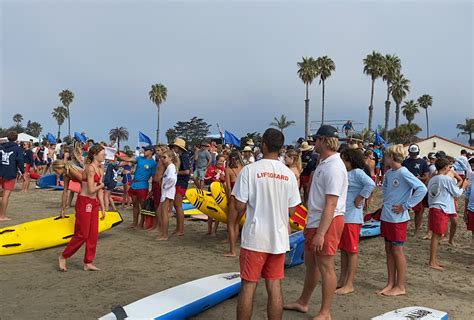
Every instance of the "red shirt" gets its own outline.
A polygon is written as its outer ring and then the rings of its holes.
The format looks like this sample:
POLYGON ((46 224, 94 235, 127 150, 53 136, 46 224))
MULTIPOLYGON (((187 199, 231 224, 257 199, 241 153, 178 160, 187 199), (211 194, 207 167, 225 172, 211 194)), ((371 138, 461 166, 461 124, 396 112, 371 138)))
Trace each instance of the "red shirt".
POLYGON ((205 180, 211 182, 218 181, 222 183, 225 183, 225 168, 223 167, 218 167, 214 165, 212 165, 207 168, 205 176, 205 180))

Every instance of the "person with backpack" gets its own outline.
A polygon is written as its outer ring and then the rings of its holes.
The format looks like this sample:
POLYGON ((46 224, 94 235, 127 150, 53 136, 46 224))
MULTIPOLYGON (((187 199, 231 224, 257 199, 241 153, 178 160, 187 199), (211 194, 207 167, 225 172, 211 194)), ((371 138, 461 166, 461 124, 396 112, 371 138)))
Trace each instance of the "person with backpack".
POLYGON ((7 136, 8 142, 0 146, 0 185, 3 191, 3 194, 0 205, 0 222, 11 220, 6 214, 10 195, 13 190, 14 190, 16 181, 17 174, 19 171, 23 180, 24 172, 24 154, 23 150, 16 142, 18 138, 18 135, 16 131, 8 131, 7 136))

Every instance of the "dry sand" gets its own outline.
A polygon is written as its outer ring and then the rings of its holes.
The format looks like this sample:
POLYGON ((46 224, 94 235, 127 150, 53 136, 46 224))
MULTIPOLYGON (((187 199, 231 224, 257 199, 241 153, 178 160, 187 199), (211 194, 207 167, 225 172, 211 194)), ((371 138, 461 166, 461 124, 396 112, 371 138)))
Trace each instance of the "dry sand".
MULTIPOLYGON (((126 222, 100 236, 95 264, 103 270, 95 273, 82 271, 83 248, 68 261, 69 271, 65 273, 57 272, 57 257, 64 247, 55 248, 34 252, 0 257, 0 319, 94 319, 109 312, 112 306, 127 304, 170 287, 208 275, 239 270, 238 259, 223 257, 228 245, 221 242, 226 238, 225 225, 221 225, 217 237, 206 236, 207 226, 206 222, 186 221, 186 235, 182 237, 173 237, 167 242, 154 241, 152 235, 143 231, 132 231, 126 228, 131 220, 131 210, 124 210, 122 214, 126 222)), ((406 251, 408 262, 408 292, 406 296, 391 298, 375 295, 374 291, 384 285, 386 280, 385 259, 382 238, 362 240, 360 256, 360 265, 356 281, 356 292, 346 296, 336 296, 333 305, 333 319, 366 319, 397 308, 416 305, 430 307, 448 312, 451 319, 472 319, 473 311, 472 303, 474 295, 473 282, 474 270, 467 267, 474 259, 470 236, 464 223, 460 220, 457 236, 458 247, 450 247, 444 242, 440 250, 440 259, 446 266, 444 273, 427 268, 430 242, 409 240, 406 251)), ((29 194, 12 193, 8 214, 13 220, 8 223, 1 223, 0 227, 11 225, 55 215, 59 212, 60 192, 48 190, 30 190, 29 194)), ((296 300, 302 288, 305 266, 298 266, 286 271, 286 278, 282 284, 285 301, 296 300)), ((235 319, 236 298, 232 298, 194 318, 197 319, 235 319)), ((266 296, 264 284, 260 283, 256 293, 253 319, 266 319, 266 296)), ((319 286, 313 296, 309 315, 285 311, 283 319, 308 319, 317 312, 321 297, 319 286)))

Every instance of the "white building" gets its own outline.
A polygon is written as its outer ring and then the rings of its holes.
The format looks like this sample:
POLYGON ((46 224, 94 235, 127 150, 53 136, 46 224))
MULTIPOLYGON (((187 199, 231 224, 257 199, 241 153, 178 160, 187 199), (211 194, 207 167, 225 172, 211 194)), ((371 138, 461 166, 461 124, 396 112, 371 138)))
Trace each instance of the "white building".
MULTIPOLYGON (((460 151, 464 149, 468 152, 474 154, 474 147, 471 147, 446 138, 435 135, 431 136, 431 137, 421 140, 416 143, 420 148, 420 156, 427 156, 429 152, 433 152, 444 151, 448 156, 456 157, 460 155, 460 151)), ((409 144, 405 147, 408 148, 409 144)))

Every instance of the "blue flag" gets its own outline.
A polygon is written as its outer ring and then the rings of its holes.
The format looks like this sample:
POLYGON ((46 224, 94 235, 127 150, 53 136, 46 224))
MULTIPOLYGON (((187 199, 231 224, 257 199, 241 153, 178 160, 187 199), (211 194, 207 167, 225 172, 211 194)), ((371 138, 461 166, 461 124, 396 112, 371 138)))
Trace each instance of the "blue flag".
POLYGON ((240 139, 238 139, 235 135, 230 132, 226 130, 225 129, 224 136, 224 140, 226 144, 230 144, 235 146, 240 147, 241 143, 240 139))
POLYGON ((52 144, 56 144, 57 142, 57 141, 53 134, 52 134, 48 132, 47 134, 47 138, 48 142, 52 144))
POLYGON ((143 133, 139 131, 139 142, 142 142, 148 145, 153 145, 152 141, 151 140, 148 136, 143 133))
POLYGON ((79 141, 85 143, 87 140, 87 138, 82 134, 78 132, 75 132, 74 134, 74 138, 79 141))
POLYGON ((377 130, 375 132, 375 143, 380 145, 384 143, 385 143, 385 141, 379 134, 377 130))

